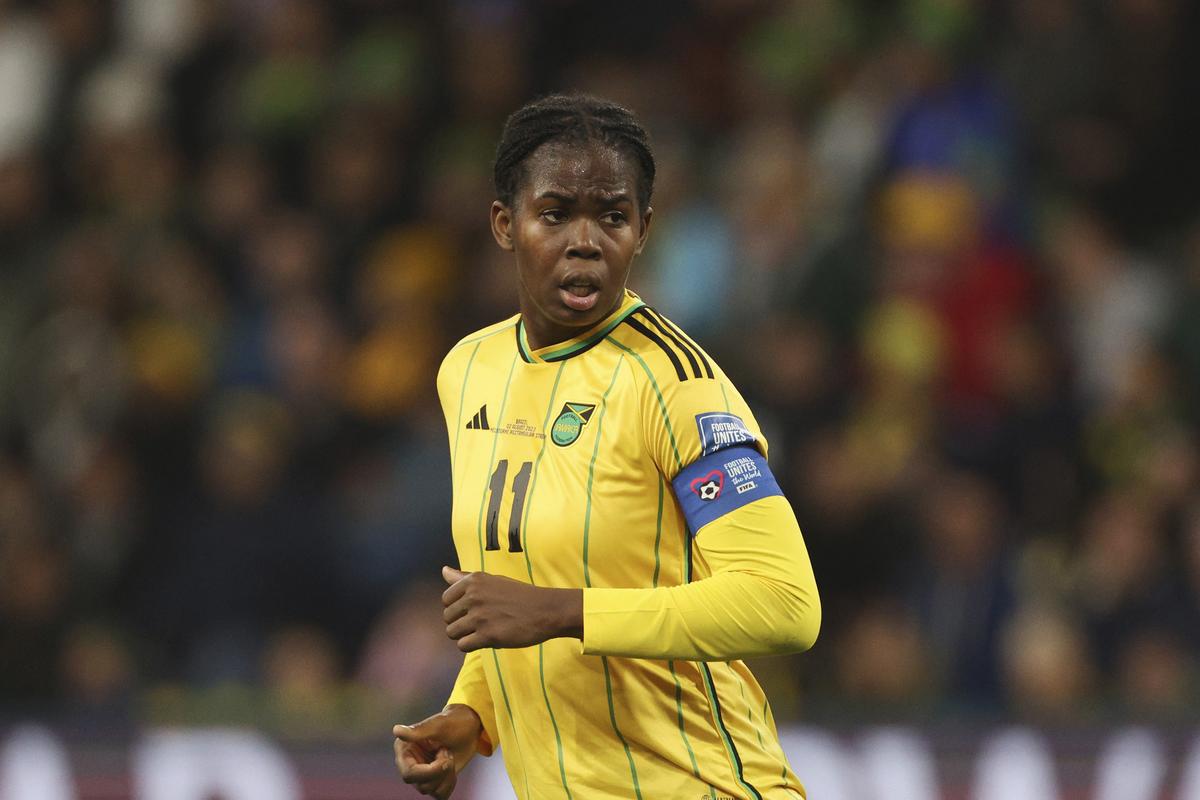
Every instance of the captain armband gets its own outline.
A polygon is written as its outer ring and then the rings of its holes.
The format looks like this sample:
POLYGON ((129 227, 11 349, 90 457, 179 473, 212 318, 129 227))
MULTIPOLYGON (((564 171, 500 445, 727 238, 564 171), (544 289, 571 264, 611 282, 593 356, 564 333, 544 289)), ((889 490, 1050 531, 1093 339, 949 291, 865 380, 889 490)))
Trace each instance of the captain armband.
POLYGON ((753 445, 755 439, 738 417, 730 414, 705 414, 697 417, 702 447, 701 457, 683 469, 672 481, 675 494, 683 510, 689 529, 693 536, 707 524, 756 500, 773 496, 781 496, 782 492, 764 457, 753 445))

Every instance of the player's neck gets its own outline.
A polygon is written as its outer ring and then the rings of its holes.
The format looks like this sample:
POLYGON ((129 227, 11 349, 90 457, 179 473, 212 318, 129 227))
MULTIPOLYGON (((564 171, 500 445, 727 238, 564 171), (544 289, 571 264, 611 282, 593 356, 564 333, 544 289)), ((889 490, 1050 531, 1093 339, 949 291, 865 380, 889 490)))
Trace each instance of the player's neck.
POLYGON ((579 327, 559 325, 548 319, 535 308, 528 307, 526 302, 521 303, 521 311, 522 325, 526 341, 530 350, 537 350, 564 342, 585 334, 600 325, 621 307, 625 296, 621 294, 612 308, 594 323, 579 327))

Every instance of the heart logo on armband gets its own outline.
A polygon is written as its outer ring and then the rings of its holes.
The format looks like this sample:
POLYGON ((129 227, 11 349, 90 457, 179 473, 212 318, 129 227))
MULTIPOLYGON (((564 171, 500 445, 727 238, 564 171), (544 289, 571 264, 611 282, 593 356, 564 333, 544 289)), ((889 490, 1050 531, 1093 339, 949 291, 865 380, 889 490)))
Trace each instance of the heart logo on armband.
POLYGON ((719 498, 724 485, 724 474, 719 470, 714 470, 703 476, 693 479, 690 483, 691 491, 704 501, 711 501, 719 498))

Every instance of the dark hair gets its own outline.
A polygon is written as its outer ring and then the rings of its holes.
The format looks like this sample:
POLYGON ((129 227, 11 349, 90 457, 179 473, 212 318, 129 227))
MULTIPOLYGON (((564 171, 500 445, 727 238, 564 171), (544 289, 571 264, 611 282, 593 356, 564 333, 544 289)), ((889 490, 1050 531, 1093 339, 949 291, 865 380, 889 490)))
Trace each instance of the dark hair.
POLYGON ((553 141, 576 143, 601 143, 620 150, 633 158, 640 171, 637 193, 638 205, 643 211, 649 206, 655 174, 655 162, 646 132, 629 109, 612 102, 590 95, 574 93, 550 95, 530 102, 509 116, 504 126, 496 151, 493 174, 496 193, 501 202, 511 207, 522 177, 521 172, 525 160, 543 144, 553 141))

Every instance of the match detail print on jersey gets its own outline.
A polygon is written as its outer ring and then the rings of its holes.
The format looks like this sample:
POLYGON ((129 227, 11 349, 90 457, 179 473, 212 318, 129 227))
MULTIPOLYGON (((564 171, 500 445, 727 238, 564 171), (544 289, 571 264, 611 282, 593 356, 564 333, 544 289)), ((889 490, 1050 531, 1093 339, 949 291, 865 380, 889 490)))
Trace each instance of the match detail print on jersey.
POLYGON ((716 519, 758 499, 783 494, 765 459, 753 445, 755 439, 739 417, 724 412, 696 415, 703 452, 700 458, 683 469, 671 483, 693 537, 703 527, 716 519))

